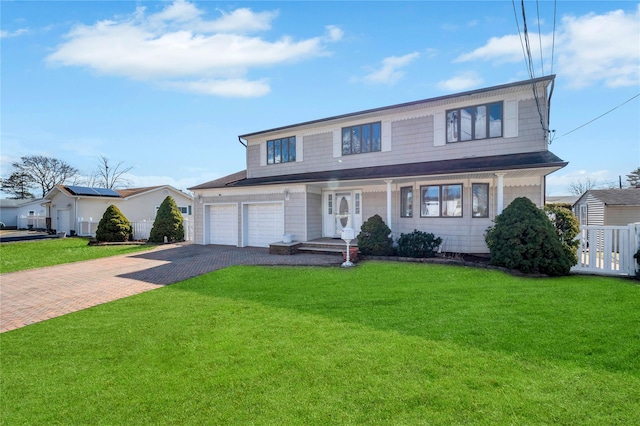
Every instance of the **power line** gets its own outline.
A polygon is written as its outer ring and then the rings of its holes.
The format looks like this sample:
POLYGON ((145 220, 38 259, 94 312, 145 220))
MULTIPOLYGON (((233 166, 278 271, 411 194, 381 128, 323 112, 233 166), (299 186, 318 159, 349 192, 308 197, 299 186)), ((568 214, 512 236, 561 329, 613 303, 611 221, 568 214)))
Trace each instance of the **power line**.
POLYGON ((555 139, 558 139, 576 131, 601 118, 628 103, 634 99, 640 96, 640 93, 639 93, 620 104, 600 115, 576 128, 566 133, 565 133, 557 138, 555 139))

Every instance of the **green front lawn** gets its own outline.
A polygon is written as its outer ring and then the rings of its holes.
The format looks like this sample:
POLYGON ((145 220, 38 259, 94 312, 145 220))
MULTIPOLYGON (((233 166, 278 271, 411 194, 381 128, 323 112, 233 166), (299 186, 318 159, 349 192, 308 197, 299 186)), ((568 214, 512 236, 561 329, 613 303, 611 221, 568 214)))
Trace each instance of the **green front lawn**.
POLYGON ((548 279, 528 279, 488 270, 438 265, 365 262, 352 269, 296 267, 232 267, 142 294, 5 333, 0 335, 0 410, 3 424, 429 424, 565 424, 569 425, 640 424, 640 286, 632 280, 577 276, 548 279))
POLYGON ((153 246, 136 245, 88 246, 88 238, 73 237, 71 238, 40 240, 4 243, 0 244, 0 273, 12 272, 22 270, 86 260, 136 252, 150 249, 153 246))

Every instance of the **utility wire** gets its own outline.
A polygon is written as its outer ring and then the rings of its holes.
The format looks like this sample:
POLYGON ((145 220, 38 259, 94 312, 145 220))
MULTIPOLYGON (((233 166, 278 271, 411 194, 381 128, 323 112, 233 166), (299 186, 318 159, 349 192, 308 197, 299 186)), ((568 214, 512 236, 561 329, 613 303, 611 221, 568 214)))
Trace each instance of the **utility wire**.
POLYGON ((540 24, 540 19, 539 4, 538 0, 536 0, 536 10, 538 29, 539 49, 540 51, 541 69, 543 77, 545 75, 544 70, 544 59, 542 47, 542 40, 540 24))
POLYGON ((638 97, 640 97, 640 93, 639 93, 634 96, 613 108, 609 110, 595 118, 570 131, 566 133, 565 133, 557 138, 555 139, 558 139, 576 131, 601 118, 626 104, 630 102, 634 99, 638 97))
POLYGON ((554 17, 553 24, 552 41, 551 62, 551 69, 550 73, 553 74, 554 58, 555 43, 556 23, 557 2, 557 0, 554 0, 554 17))

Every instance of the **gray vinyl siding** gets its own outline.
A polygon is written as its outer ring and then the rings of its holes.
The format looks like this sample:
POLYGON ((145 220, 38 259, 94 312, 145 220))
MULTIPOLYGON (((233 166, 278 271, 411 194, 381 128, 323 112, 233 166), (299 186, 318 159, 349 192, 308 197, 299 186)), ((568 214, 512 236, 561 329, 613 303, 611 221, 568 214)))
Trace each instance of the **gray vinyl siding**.
MULTIPOLYGON (((265 140, 258 139, 250 142, 247 148, 247 174, 248 178, 298 173, 366 167, 372 167, 385 165, 444 160, 475 156, 480 157, 485 156, 544 151, 547 146, 541 126, 537 108, 534 99, 518 102, 518 136, 511 138, 495 138, 463 142, 451 143, 434 147, 434 114, 405 119, 395 119, 393 115, 382 117, 382 121, 389 121, 391 130, 390 140, 391 150, 386 152, 376 152, 333 157, 333 132, 351 123, 337 123, 333 126, 327 124, 315 134, 299 135, 303 140, 303 161, 260 166, 261 144, 265 140)), ((291 128, 278 135, 270 135, 269 139, 292 134, 291 128)), ((367 121, 353 119, 354 124, 367 121)))
POLYGON ((576 205, 574 211, 579 218, 580 206, 587 204, 587 225, 604 225, 604 219, 605 207, 604 203, 600 201, 594 197, 588 192, 584 197, 580 199, 576 205))
POLYGON ((314 193, 306 193, 307 201, 306 209, 307 213, 307 240, 317 239, 322 237, 322 195, 314 193))
POLYGON ((305 202, 306 194, 300 192, 290 193, 290 199, 285 201, 284 206, 285 232, 291 234, 294 241, 306 241, 305 214, 305 202))
POLYGON ((640 206, 607 206, 606 209, 605 221, 605 225, 614 226, 622 226, 634 223, 640 222, 640 206))

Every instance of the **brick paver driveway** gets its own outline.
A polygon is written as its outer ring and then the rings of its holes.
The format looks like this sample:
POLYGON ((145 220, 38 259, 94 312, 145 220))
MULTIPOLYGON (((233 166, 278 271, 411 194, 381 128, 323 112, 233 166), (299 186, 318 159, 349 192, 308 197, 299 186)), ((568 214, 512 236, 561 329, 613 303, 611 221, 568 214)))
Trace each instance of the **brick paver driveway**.
POLYGON ((232 265, 303 265, 336 266, 341 264, 342 257, 334 255, 300 254, 289 256, 270 255, 265 248, 240 248, 225 246, 206 246, 191 244, 171 244, 158 247, 150 251, 4 274, 0 275, 0 333, 97 305, 143 292, 232 265))

